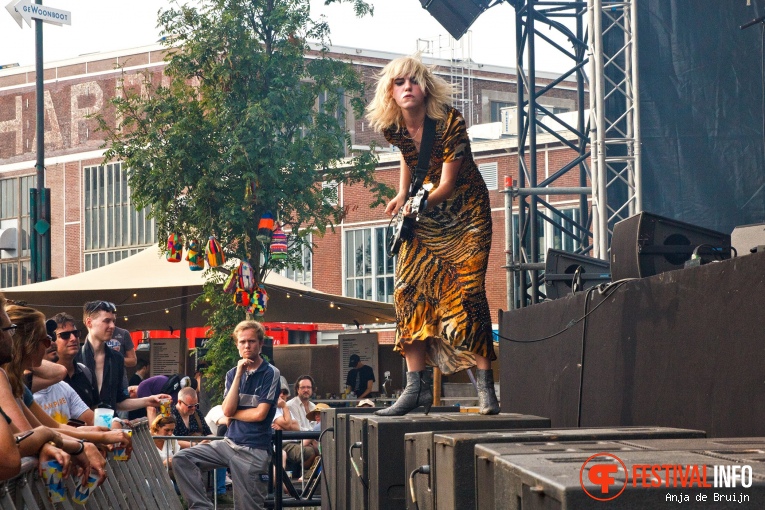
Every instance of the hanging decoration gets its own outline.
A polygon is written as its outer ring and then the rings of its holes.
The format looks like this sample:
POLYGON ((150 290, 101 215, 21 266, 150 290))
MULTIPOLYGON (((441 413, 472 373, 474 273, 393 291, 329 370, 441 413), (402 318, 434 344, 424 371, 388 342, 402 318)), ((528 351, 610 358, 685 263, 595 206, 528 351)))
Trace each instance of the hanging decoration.
POLYGON ((252 298, 251 294, 249 292, 242 289, 236 289, 233 300, 236 305, 246 307, 250 306, 252 298))
POLYGON ((272 236, 271 247, 271 258, 274 260, 283 260, 287 258, 288 247, 287 246, 287 236, 278 222, 272 236))
POLYGON ((267 307, 268 296, 266 291, 262 284, 259 284, 257 290, 252 296, 252 301, 248 308, 248 312, 255 316, 260 317, 264 315, 267 307))
POLYGON ((210 236, 206 248, 206 253, 207 261, 210 267, 217 267, 225 263, 225 256, 222 250, 220 245, 215 236, 210 236))
POLYGON ((166 260, 169 262, 176 263, 181 261, 183 249, 183 243, 182 239, 180 235, 175 233, 171 233, 168 238, 166 253, 166 260))
POLYGON ((252 292, 255 288, 256 281, 254 269, 252 267, 247 261, 241 261, 237 269, 237 288, 252 292))
POLYGON ((258 228, 258 232, 256 236, 257 240, 261 241, 262 243, 267 244, 271 242, 274 225, 274 219, 273 214, 268 210, 261 218, 259 222, 258 228))
POLYGON ((201 253, 200 249, 201 250, 198 239, 191 239, 189 242, 187 254, 186 259, 189 263, 189 269, 192 271, 197 271, 204 270, 204 259, 201 253))
POLYGON ((238 284, 238 270, 232 270, 229 274, 223 285, 223 292, 229 294, 235 294, 238 284))

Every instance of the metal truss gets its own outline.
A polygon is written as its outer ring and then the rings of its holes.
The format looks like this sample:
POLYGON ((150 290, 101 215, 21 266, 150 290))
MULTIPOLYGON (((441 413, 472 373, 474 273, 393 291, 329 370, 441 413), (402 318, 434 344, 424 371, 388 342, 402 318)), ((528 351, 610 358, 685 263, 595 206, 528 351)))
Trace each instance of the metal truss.
POLYGON ((589 200, 592 190, 588 185, 590 174, 587 161, 590 156, 588 132, 585 110, 585 66, 587 62, 587 37, 585 30, 586 1, 513 0, 516 12, 518 154, 519 170, 519 181, 506 186, 506 224, 508 284, 508 308, 521 307, 538 302, 545 297, 540 286, 545 254, 540 252, 541 227, 548 223, 560 235, 574 240, 577 253, 587 254, 592 250, 590 227, 589 200), (539 179, 537 168, 537 133, 551 135, 564 146, 574 151, 577 155, 557 169, 550 169, 549 176, 539 179), (577 88, 577 126, 572 126, 557 115, 545 100, 560 83, 575 77, 577 88), (538 45, 546 45, 571 61, 570 68, 553 81, 537 84, 536 54, 538 45), (555 196, 570 195, 579 197, 578 219, 571 219, 555 206, 542 198, 546 195, 555 196), (555 186, 564 176, 578 171, 578 187, 555 186), (512 201, 518 197, 518 219, 517 228, 512 217, 512 201), (564 136, 553 128, 556 123, 565 127, 570 136, 564 136), (543 117, 548 117, 552 122, 539 122, 543 117))
POLYGON ((639 89, 638 84, 637 17, 636 0, 588 0, 588 22, 591 29, 590 54, 590 70, 592 81, 590 92, 593 196, 592 214, 593 220, 593 252, 596 257, 608 259, 611 235, 614 223, 642 211, 639 89))

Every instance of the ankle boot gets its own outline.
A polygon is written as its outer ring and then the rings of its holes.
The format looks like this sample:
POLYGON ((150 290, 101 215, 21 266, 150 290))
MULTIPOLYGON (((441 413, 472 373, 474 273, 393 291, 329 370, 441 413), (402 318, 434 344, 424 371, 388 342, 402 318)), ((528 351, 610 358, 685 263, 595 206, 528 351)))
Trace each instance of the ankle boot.
POLYGON ((407 372, 407 384, 401 395, 392 406, 377 411, 373 414, 383 416, 398 416, 406 414, 411 411, 420 406, 426 407, 426 415, 429 411, 433 401, 432 391, 428 383, 423 379, 424 371, 420 372, 407 372))
POLYGON ((476 383, 479 400, 480 410, 480 414, 487 415, 491 415, 498 414, 500 411, 499 405, 496 397, 493 376, 493 372, 491 369, 487 370, 477 369, 476 376, 476 383))

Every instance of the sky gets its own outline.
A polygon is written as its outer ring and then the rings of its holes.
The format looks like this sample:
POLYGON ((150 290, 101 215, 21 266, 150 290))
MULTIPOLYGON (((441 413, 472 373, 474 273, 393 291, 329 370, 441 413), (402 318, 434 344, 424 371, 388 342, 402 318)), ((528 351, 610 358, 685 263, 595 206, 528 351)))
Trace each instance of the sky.
MULTIPOLYGON (((132 0, 121 2, 110 0, 43 0, 45 6, 71 11, 72 26, 44 25, 44 59, 45 63, 76 57, 83 54, 119 50, 152 44, 159 38, 156 23, 158 10, 172 5, 166 0, 132 0)), ((414 53, 418 48, 418 39, 430 41, 434 56, 448 58, 451 53, 447 31, 421 5, 419 0, 368 0, 375 7, 375 14, 361 19, 355 17, 349 4, 323 6, 323 0, 311 0, 312 16, 326 14, 331 31, 331 40, 333 45, 406 54, 414 53)), ((515 66, 515 11, 506 1, 484 12, 471 27, 470 35, 466 35, 454 51, 457 58, 471 57, 477 63, 506 66, 515 66)), ((0 12, 0 65, 17 63, 22 66, 34 65, 34 29, 26 26, 20 28, 4 7, 0 12)), ((565 70, 571 63, 558 58, 557 52, 542 53, 537 59, 537 68, 546 71, 565 70)), ((10 0, 0 0, 4 6, 10 0)))

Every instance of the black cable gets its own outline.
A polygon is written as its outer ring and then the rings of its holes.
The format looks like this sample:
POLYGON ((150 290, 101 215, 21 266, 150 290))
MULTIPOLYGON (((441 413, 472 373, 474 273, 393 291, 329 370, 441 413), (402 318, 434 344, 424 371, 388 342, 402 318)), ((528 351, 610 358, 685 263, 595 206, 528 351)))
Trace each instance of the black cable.
POLYGON ((592 293, 597 288, 593 287, 587 291, 587 294, 585 298, 584 309, 584 318, 582 326, 581 351, 580 358, 580 373, 578 393, 577 427, 581 427, 581 423, 583 394, 583 386, 585 362, 586 332, 586 318, 588 314, 587 310, 589 301, 592 293))
MULTIPOLYGON (((324 466, 325 476, 323 476, 324 483, 326 492, 326 496, 328 504, 329 510, 332 510, 332 506, 329 485, 328 480, 326 474, 327 468, 328 467, 324 466)), ((322 438, 327 431, 332 431, 334 437, 334 427, 328 427, 320 433, 319 437, 317 441, 319 446, 319 453, 321 456, 322 450, 322 438)))
MULTIPOLYGON (((585 319, 602 305, 606 300, 604 299, 584 315, 576 319, 571 320, 564 328, 548 336, 530 340, 524 340, 511 338, 503 336, 498 333, 493 334, 499 339, 514 343, 519 343, 523 344, 530 343, 535 343, 551 339, 563 333, 572 327, 585 319)), ((636 280, 636 278, 629 278, 606 284, 601 284, 588 290, 588 294, 596 289, 600 295, 607 296, 613 292, 622 285, 630 281, 636 280)))
POLYGON ((414 484, 414 476, 419 473, 422 474, 430 474, 430 465, 422 465, 411 472, 409 476, 409 483, 410 495, 415 508, 415 510, 419 510, 414 484))
MULTIPOLYGON (((361 472, 356 464, 352 453, 354 448, 360 448, 363 444, 360 442, 356 442, 350 446, 348 451, 349 459, 358 477, 365 489, 369 490, 369 487, 367 483, 364 479, 361 472)), ((360 460, 364 460, 361 457, 360 455, 360 460)))

